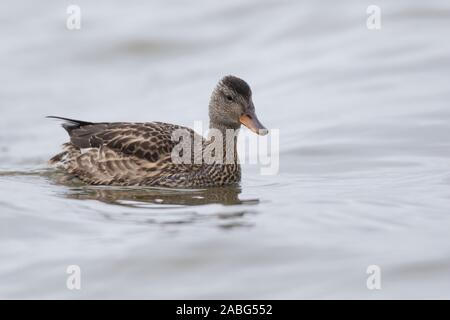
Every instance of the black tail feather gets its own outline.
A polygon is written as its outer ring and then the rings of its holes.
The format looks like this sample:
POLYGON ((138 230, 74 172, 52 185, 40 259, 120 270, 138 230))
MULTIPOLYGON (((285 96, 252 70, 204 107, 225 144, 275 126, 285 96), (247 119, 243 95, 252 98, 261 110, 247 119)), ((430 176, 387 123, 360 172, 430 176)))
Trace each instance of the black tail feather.
POLYGON ((90 125, 94 124, 95 123, 83 121, 72 119, 62 117, 54 116, 47 116, 46 118, 56 119, 65 121, 62 125, 63 128, 70 133, 72 130, 77 129, 78 129, 83 126, 90 125))

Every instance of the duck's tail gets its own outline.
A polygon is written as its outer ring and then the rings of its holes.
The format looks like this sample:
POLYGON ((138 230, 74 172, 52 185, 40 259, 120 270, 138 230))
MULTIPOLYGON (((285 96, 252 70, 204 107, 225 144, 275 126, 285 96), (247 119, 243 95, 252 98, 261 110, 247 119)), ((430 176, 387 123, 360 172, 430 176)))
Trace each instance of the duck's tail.
POLYGON ((70 134, 71 131, 77 129, 78 129, 83 126, 90 125, 94 124, 95 123, 84 121, 83 121, 72 119, 56 116, 48 116, 45 118, 48 118, 60 120, 64 121, 64 123, 62 123, 62 127, 70 134))

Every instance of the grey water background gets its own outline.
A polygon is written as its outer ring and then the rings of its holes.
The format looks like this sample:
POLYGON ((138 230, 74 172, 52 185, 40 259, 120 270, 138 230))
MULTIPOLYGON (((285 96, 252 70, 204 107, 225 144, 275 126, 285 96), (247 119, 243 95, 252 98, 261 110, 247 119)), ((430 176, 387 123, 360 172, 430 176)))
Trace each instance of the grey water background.
POLYGON ((40 1, 36 3, 6 0, 0 3, 0 298, 275 298, 450 298, 450 89, 450 3, 446 1, 189 1, 40 1), (241 188, 190 191, 101 188, 60 183, 60 174, 48 168, 46 162, 68 138, 57 123, 43 118, 47 115, 57 115, 92 121, 164 121, 192 126, 195 120, 207 121, 207 104, 212 89, 221 75, 236 74, 251 83, 259 119, 269 128, 280 129, 280 169, 277 175, 260 176, 258 166, 245 165, 241 188), (77 3, 82 9, 81 31, 66 30, 66 6, 77 3), (373 3, 381 7, 382 30, 366 29, 367 7, 373 3), (81 266, 81 291, 66 289, 67 265, 81 266), (367 290, 367 266, 378 265, 382 273, 382 290, 367 290))

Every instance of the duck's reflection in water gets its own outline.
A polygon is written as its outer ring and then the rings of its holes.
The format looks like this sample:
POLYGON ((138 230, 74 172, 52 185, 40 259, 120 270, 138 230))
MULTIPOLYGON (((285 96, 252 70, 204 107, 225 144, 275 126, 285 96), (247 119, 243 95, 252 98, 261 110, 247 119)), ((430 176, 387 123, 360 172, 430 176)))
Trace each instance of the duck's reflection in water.
POLYGON ((113 187, 102 187, 84 186, 82 187, 71 187, 65 195, 67 198, 85 200, 96 200, 111 204, 126 205, 131 205, 134 203, 149 203, 161 205, 171 205, 194 206, 209 204, 237 205, 240 204, 255 204, 260 201, 257 199, 240 200, 239 195, 242 189, 238 186, 219 187, 203 189, 177 189, 155 188, 135 188, 113 187))
POLYGON ((116 222, 139 223, 163 225, 181 225, 208 221, 221 228, 228 229, 238 227, 247 227, 253 225, 246 219, 247 214, 256 213, 255 209, 248 206, 259 204, 259 199, 242 194, 241 186, 233 186, 198 189, 183 189, 144 187, 88 186, 55 171, 46 176, 55 183, 66 187, 59 195, 69 199, 86 200, 95 200, 115 206, 117 210, 113 210, 93 204, 90 208, 105 219, 116 222))

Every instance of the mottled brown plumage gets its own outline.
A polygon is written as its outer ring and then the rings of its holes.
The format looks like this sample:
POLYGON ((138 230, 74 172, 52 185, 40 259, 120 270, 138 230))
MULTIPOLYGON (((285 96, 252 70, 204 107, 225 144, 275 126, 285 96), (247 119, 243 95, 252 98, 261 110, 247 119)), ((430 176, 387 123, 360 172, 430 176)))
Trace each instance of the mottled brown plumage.
MULTIPOLYGON (((63 125, 70 137, 70 142, 63 144, 63 152, 51 158, 50 163, 65 170, 70 174, 89 184, 100 185, 135 185, 177 187, 195 187, 220 186, 238 183, 242 177, 235 142, 232 150, 223 142, 222 146, 223 159, 233 152, 232 162, 216 161, 209 163, 193 152, 184 157, 190 161, 181 163, 174 161, 173 154, 178 151, 180 140, 185 143, 189 140, 193 147, 198 142, 202 151, 212 145, 214 138, 205 139, 189 128, 161 122, 139 123, 94 123, 58 117, 50 117, 66 121, 63 125), (182 131, 188 139, 186 141, 174 138, 174 133, 182 131)), ((241 79, 228 75, 220 81, 212 94, 209 108, 211 129, 216 129, 224 135, 227 129, 239 129, 241 122, 257 133, 266 134, 265 129, 259 122, 254 111, 250 87, 241 79)), ((183 156, 184 149, 178 156, 183 156)), ((233 138, 236 143, 237 135, 233 138)), ((212 154, 221 151, 215 150, 212 154)))

